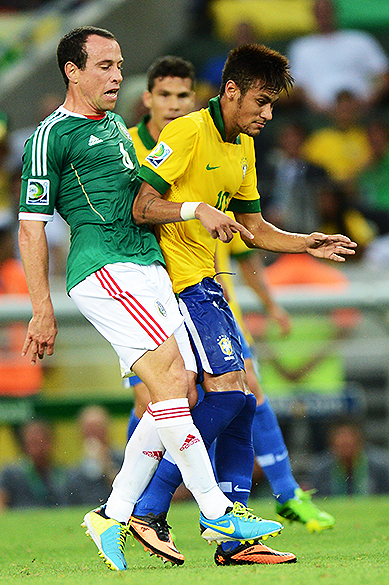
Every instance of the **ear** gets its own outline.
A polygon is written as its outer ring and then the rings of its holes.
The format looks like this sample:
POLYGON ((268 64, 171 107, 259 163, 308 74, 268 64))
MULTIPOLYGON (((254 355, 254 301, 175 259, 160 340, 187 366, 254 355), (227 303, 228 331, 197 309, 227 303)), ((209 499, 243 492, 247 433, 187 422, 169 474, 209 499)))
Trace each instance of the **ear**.
POLYGON ((78 83, 78 76, 79 68, 72 62, 70 61, 65 64, 64 69, 65 73, 67 76, 69 80, 69 82, 76 83, 74 84, 78 83))
POLYGON ((142 97, 143 103, 147 109, 151 109, 152 105, 152 93, 147 90, 146 89, 143 93, 142 97))
POLYGON ((225 94, 228 100, 233 101, 239 98, 241 94, 240 90, 236 84, 233 80, 229 80, 226 82, 225 89, 224 94, 225 94))

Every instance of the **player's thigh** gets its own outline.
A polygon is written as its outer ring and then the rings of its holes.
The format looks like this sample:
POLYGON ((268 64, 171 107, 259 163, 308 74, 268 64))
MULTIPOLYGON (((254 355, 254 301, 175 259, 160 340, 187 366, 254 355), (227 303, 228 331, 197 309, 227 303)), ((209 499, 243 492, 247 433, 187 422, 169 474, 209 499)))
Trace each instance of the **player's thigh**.
POLYGON ((187 397, 188 393, 188 380, 183 359, 179 351, 175 337, 173 335, 154 350, 146 352, 132 366, 133 371, 141 378, 148 388, 152 402, 157 402, 170 399, 187 397))
POLYGON ((123 378, 132 372, 132 365, 148 351, 153 351, 171 337, 176 330, 182 326, 183 320, 177 305, 166 270, 161 265, 141 266, 129 263, 107 265, 72 288, 70 294, 83 314, 110 343, 118 355, 123 378))

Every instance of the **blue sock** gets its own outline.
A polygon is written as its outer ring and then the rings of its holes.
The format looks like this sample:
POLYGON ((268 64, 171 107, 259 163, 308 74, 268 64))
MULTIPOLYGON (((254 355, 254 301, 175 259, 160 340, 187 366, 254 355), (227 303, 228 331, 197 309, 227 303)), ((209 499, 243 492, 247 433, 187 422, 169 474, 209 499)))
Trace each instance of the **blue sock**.
MULTIPOLYGON (((192 411, 192 416, 195 424, 202 435, 207 450, 218 435, 223 431, 242 409, 247 398, 241 391, 228 391, 226 392, 212 392, 206 393, 204 398, 192 411)), ((176 465, 164 457, 160 463, 153 477, 135 506, 134 515, 143 516, 150 512, 155 514, 168 511, 173 494, 182 481, 181 473, 176 465)))
MULTIPOLYGON (((254 451, 252 443, 252 424, 256 406, 256 397, 252 394, 246 395, 246 405, 223 432, 219 436, 216 442, 215 457, 215 463, 219 485, 224 493, 234 502, 239 501, 246 506, 251 490, 252 477, 254 462, 254 451)), ((229 541, 221 544, 224 551, 230 551, 240 545, 240 542, 233 541, 229 541)))
POLYGON ((271 486, 273 493, 277 500, 281 504, 294 497, 295 489, 299 487, 293 476, 288 453, 277 418, 267 397, 264 403, 257 407, 254 418, 253 429, 253 441, 255 453, 259 464, 263 470, 271 486))
POLYGON ((215 464, 217 472, 217 479, 222 490, 233 502, 238 501, 246 505, 250 494, 254 461, 254 451, 252 441, 252 423, 256 406, 256 400, 253 394, 245 395, 246 403, 244 407, 223 432, 219 434, 216 442, 215 455, 215 464))
POLYGON ((133 409, 128 423, 127 434, 127 441, 130 439, 134 431, 138 424, 140 419, 135 415, 135 409, 133 409))

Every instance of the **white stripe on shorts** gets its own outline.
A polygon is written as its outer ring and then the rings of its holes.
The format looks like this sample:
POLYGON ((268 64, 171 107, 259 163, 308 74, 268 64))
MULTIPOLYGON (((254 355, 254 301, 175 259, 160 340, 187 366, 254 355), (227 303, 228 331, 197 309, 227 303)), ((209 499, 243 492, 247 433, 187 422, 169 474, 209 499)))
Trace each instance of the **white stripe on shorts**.
POLYGON ((212 374, 213 372, 206 353, 202 342, 197 330, 192 320, 189 312, 184 301, 179 297, 178 301, 180 310, 184 318, 186 326, 191 336, 192 336, 193 342, 199 355, 203 369, 205 372, 212 374))

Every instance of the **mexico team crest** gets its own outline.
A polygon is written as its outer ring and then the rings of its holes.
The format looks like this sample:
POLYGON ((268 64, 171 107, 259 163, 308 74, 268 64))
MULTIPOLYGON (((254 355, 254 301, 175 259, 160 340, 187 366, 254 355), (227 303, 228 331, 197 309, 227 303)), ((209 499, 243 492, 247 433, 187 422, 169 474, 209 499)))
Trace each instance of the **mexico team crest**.
POLYGON ((164 142, 160 142, 149 155, 145 158, 153 167, 157 168, 172 154, 173 150, 164 142))
POLYGON ((119 121, 117 121, 117 125, 119 129, 119 130, 124 137, 132 142, 132 139, 125 125, 119 121))
POLYGON ((155 302, 157 309, 162 316, 166 318, 167 316, 167 312, 163 304, 157 299, 155 302))
POLYGON ((50 181, 47 179, 34 179, 28 179, 26 199, 26 204, 31 205, 48 205, 49 201, 49 189, 50 181))

